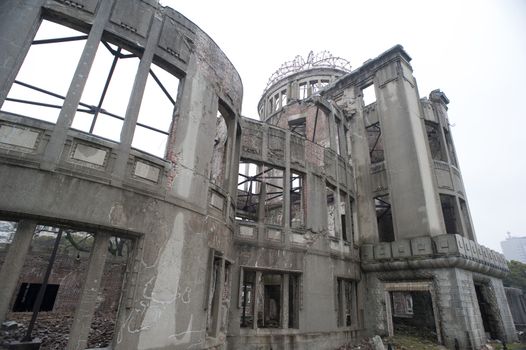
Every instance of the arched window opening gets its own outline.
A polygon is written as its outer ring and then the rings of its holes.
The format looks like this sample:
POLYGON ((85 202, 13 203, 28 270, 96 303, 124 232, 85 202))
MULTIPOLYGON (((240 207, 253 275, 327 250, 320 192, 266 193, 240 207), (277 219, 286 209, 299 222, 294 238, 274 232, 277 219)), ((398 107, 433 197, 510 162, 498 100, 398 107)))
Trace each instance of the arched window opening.
POLYGON ((85 43, 87 35, 75 30, 49 21, 43 20, 12 86, 2 107, 2 111, 51 122, 56 123, 71 81, 75 71, 85 43))

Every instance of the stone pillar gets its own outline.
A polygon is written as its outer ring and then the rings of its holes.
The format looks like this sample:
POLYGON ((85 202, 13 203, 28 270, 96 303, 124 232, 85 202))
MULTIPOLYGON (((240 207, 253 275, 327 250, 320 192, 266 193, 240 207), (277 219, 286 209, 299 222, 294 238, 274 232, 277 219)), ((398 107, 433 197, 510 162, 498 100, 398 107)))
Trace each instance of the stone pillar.
POLYGON ((280 318, 281 320, 281 328, 289 328, 289 292, 290 294, 289 285, 290 275, 288 274, 283 274, 281 284, 282 282, 282 305, 280 318))
POLYGON ((378 242, 378 227, 373 199, 370 171, 370 158, 369 149, 364 119, 361 106, 361 99, 357 98, 355 89, 352 88, 345 91, 342 107, 346 118, 349 124, 349 128, 351 135, 350 139, 351 145, 350 149, 355 180, 356 188, 355 208, 357 215, 357 232, 354 233, 359 235, 359 243, 373 243, 378 242))
POLYGON ((253 314, 253 329, 257 329, 259 301, 258 295, 263 292, 262 291, 262 275, 261 271, 256 271, 255 276, 254 293, 253 314))
POLYGON ((109 233, 101 232, 95 235, 95 239, 92 248, 90 256, 88 269, 82 289, 80 299, 76 308, 73 322, 71 326, 67 348, 69 350, 81 350, 86 348, 89 332, 97 301, 101 281, 108 251, 109 233))
POLYGON ((59 161, 67 137, 67 133, 73 121, 77 109, 89 74, 106 24, 108 22, 113 4, 113 0, 101 1, 93 24, 89 33, 82 53, 59 115, 48 144, 44 153, 43 160, 41 164, 41 168, 47 170, 53 170, 59 161))
POLYGON ((392 58, 391 63, 376 71, 374 80, 377 99, 377 106, 384 144, 390 196, 392 203, 394 232, 396 239, 405 239, 427 235, 438 235, 442 232, 441 212, 434 182, 433 162, 428 152, 427 140, 416 83, 412 75, 412 70, 408 62, 410 58, 402 52, 396 52, 392 58))
POLYGON ((0 271, 0 281, 2 281, 2 286, 0 289, 0 324, 4 321, 9 308, 12 296, 17 286, 18 280, 24 264, 25 259, 29 250, 34 232, 36 227, 36 222, 28 220, 22 220, 18 222, 17 229, 13 240, 10 245, 4 262, 0 271))

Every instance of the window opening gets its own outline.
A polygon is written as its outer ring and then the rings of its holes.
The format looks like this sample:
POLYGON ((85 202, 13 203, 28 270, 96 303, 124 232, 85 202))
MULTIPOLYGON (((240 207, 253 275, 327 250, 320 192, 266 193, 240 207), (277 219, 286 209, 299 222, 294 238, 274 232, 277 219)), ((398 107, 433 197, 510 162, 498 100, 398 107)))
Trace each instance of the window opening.
POLYGON ((474 240, 474 235, 473 228, 471 224, 468 207, 467 206, 466 201, 461 198, 459 198, 460 206, 461 211, 464 222, 464 225, 467 231, 466 233, 468 238, 472 240, 474 240))
POLYGON ((304 188, 304 175, 293 171, 292 170, 290 180, 290 227, 294 229, 304 228, 304 188))
POLYGON ((54 123, 56 122, 83 49, 87 35, 67 27, 43 20, 3 105, 2 110, 6 112, 17 114, 54 123), (59 75, 64 78, 57 79, 59 75))
POLYGON ((302 118, 290 119, 289 119, 288 123, 290 131, 302 137, 306 137, 306 121, 305 117, 300 117, 302 118))
POLYGON ((432 122, 426 121, 425 124, 427 135, 429 145, 432 159, 442 161, 447 161, 444 148, 443 149, 442 137, 440 133, 440 128, 438 124, 432 122))
POLYGON ((342 239, 345 241, 350 241, 347 230, 347 200, 346 195, 344 192, 340 191, 340 217, 341 227, 342 239))
POLYGON ((340 136, 341 122, 338 120, 336 120, 335 140, 336 144, 336 151, 339 156, 341 153, 340 140, 340 136))
POLYGON ((257 222, 258 220, 258 215, 260 196, 262 171, 262 167, 255 163, 241 161, 239 165, 237 196, 237 204, 236 219, 257 222))
POLYGON ((320 86, 318 82, 319 81, 310 81, 311 94, 313 95, 320 90, 320 86))
POLYGON ((327 183, 326 186, 326 192, 327 214, 327 229, 328 235, 332 237, 336 237, 335 224, 336 215, 335 200, 335 191, 332 186, 327 183))
POLYGON ((282 107, 286 106, 288 101, 287 100, 287 92, 288 91, 284 90, 282 91, 281 92, 281 103, 280 101, 281 107, 282 107))
POLYGON ((73 128, 115 141, 120 142, 120 134, 139 62, 139 57, 121 47, 101 40, 93 64, 82 95, 80 104, 72 124, 73 128))
POLYGON ((278 92, 274 97, 274 111, 276 111, 280 109, 280 97, 278 92))
POLYGON ((5 257, 10 245, 14 238, 16 232, 17 226, 17 222, 5 221, 0 221, 0 268, 2 267, 5 257))
POLYGON ((437 338, 436 324, 431 295, 429 291, 394 291, 389 293, 391 300, 391 305, 393 328, 394 334, 417 334, 419 338, 436 344, 437 338))
POLYGON ((384 149, 382 133, 380 123, 376 122, 366 127, 367 137, 368 141, 371 164, 379 163, 385 160, 384 155, 384 149))
POLYGON ((152 67, 149 72, 144 92, 138 117, 138 123, 134 135, 132 143, 132 147, 149 153, 162 158, 165 157, 167 141, 172 123, 173 112, 174 112, 179 81, 174 75, 159 67, 152 67))
POLYGON ((460 225, 457 214, 458 212, 456 204, 456 198, 453 196, 442 194, 440 194, 440 200, 446 231, 449 234, 461 234, 462 230, 460 229, 460 225))
POLYGON ((307 82, 304 82, 299 84, 299 98, 300 100, 304 99, 308 97, 308 87, 307 82))
POLYGON ((228 146, 227 148, 228 138, 228 127, 225 119, 222 113, 218 110, 216 121, 216 128, 214 141, 214 145, 211 164, 210 179, 211 182, 221 187, 224 186, 225 179, 227 170, 227 163, 226 165, 227 154, 228 146))
POLYGON ((261 277, 261 287, 258 291, 258 299, 257 326, 260 328, 281 328, 282 288, 282 274, 274 274, 264 273, 261 277))
POLYGON ((358 238, 357 233, 355 227, 355 203, 354 198, 350 196, 349 199, 349 224, 350 232, 348 236, 349 237, 349 241, 353 241, 356 244, 358 244, 358 238))
POLYGON ((240 319, 240 326, 243 328, 276 328, 299 328, 300 275, 292 273, 285 273, 269 271, 263 272, 258 272, 248 269, 242 269, 242 281, 240 287, 240 306, 241 310, 240 319), (283 317, 285 305, 285 300, 288 305, 288 323, 283 324, 283 317), (288 278, 288 289, 283 288, 284 284, 288 278))
POLYGON ((391 208, 391 204, 390 199, 388 194, 383 196, 379 196, 374 198, 377 219, 379 239, 380 242, 391 242, 395 240, 394 233, 392 213, 391 208))
POLYGON ((254 298, 255 282, 255 272, 245 270, 243 274, 242 288, 240 297, 241 299, 241 322, 240 326, 243 328, 252 328, 254 320, 253 313, 254 298))
POLYGON ((448 151, 451 164, 455 166, 456 167, 458 167, 458 163, 455 150, 451 136, 450 132, 444 128, 444 132, 448 151))
POLYGON ((364 107, 369 105, 376 102, 376 96, 374 84, 367 87, 362 90, 364 107))
POLYGON ((352 322, 352 307, 354 286, 354 282, 350 280, 342 279, 337 279, 337 308, 338 316, 337 321, 338 327, 342 327, 351 326, 352 322))
POLYGON ((265 213, 265 223, 273 225, 283 225, 283 202, 284 198, 283 193, 283 178, 284 174, 283 170, 275 168, 265 165, 262 176, 265 186, 265 190, 266 192, 264 205, 265 213))

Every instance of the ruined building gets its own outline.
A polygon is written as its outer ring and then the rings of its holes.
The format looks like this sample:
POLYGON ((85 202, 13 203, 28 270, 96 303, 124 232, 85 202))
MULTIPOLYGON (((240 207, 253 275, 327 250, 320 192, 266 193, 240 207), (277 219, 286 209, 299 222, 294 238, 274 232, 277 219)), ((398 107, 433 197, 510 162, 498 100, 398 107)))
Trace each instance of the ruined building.
POLYGON ((477 244, 448 122, 446 95, 438 90, 420 99, 407 52, 397 45, 352 71, 347 61, 323 53, 287 63, 273 75, 258 105, 260 121, 241 117, 242 83, 234 67, 210 37, 183 15, 152 0, 4 0, 0 2, 0 215, 5 234, 0 242, 0 320, 16 321, 13 330, 3 332, 1 342, 12 344, 29 329, 27 339, 39 336, 45 349, 111 348, 116 349, 333 349, 366 336, 395 334, 402 327, 418 326, 450 349, 478 349, 489 337, 509 341, 515 340, 513 323, 501 280, 507 269, 503 256, 477 244))

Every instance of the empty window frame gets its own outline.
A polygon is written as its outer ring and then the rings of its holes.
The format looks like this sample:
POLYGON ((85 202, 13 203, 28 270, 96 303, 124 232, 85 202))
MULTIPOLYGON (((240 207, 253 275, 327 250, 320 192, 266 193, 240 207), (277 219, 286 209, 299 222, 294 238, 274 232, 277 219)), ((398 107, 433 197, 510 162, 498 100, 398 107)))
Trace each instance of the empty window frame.
POLYGON ((368 141, 371 164, 379 163, 385 160, 384 153, 384 149, 382 132, 379 121, 370 125, 365 128, 366 129, 367 137, 368 141))
POLYGON ((264 223, 272 225, 283 225, 283 214, 284 194, 283 190, 284 172, 282 169, 275 168, 271 166, 265 165, 263 168, 262 179, 265 191, 264 208, 264 223))
POLYGON ((280 108, 281 107, 280 102, 280 96, 278 92, 274 97, 274 111, 278 111, 280 108))
POLYGON ((306 98, 309 96, 308 93, 308 86, 307 82, 304 82, 299 84, 299 99, 301 100, 306 98))
POLYGON ((215 133, 210 174, 210 181, 218 186, 223 187, 225 184, 225 179, 228 175, 227 155, 228 149, 228 124, 222 112, 218 110, 216 118, 215 133))
POLYGON ((298 328, 299 324, 298 315, 300 294, 299 289, 299 275, 294 273, 288 273, 269 271, 261 272, 242 268, 242 275, 240 289, 240 326, 243 328, 298 328), (288 323, 285 323, 285 315, 288 315, 288 323))
POLYGON ((339 155, 341 155, 341 143, 340 145, 341 137, 341 123, 339 119, 336 119, 335 122, 336 127, 335 131, 336 153, 339 155))
POLYGON ((72 128, 91 133, 104 138, 119 142, 124 119, 135 77, 140 60, 138 56, 116 45, 102 40, 99 45, 91 70, 81 97, 81 101, 72 124, 72 128))
POLYGON ((379 240, 381 242, 391 242, 395 240, 392 213, 390 200, 389 195, 385 195, 381 196, 374 197, 374 201, 377 219, 379 240))
POLYGON ((426 132, 432 159, 442 161, 447 161, 447 159, 444 147, 442 140, 442 136, 440 132, 441 128, 438 124, 433 122, 425 121, 426 132))
MULTIPOLYGON (((3 111, 55 123, 58 117, 85 44, 87 35, 67 27, 49 21, 43 20, 12 86, 2 107, 3 111)), ((80 108, 87 108, 90 106, 80 106, 80 108)))
POLYGON ((367 106, 376 102, 376 95, 374 85, 371 85, 367 87, 363 89, 362 88, 363 100, 364 106, 367 106))
POLYGON ((351 241, 355 244, 358 244, 358 234, 356 230, 355 221, 356 210, 355 209, 355 201, 353 197, 349 195, 349 220, 348 218, 349 224, 348 226, 351 232, 347 235, 350 241, 351 241))
POLYGON ((313 81, 310 81, 309 83, 312 95, 319 91, 320 87, 320 86, 317 80, 313 81))
POLYGON ((347 197, 346 192, 340 191, 340 198, 339 196, 340 204, 340 211, 341 233, 341 238, 345 241, 352 241, 352 214, 350 213, 350 209, 347 204, 347 197))
POLYGON ((305 213, 304 206, 304 175, 297 172, 292 171, 290 179, 290 227, 293 229, 297 229, 304 228, 304 217, 305 213))
POLYGON ((446 142, 450 162, 453 166, 458 167, 458 163, 455 150, 451 136, 450 132, 446 129, 444 127, 444 134, 446 142))
POLYGON ((210 274, 207 304, 207 327, 206 325, 207 334, 216 337, 219 331, 224 332, 226 331, 226 324, 227 316, 220 314, 229 310, 230 304, 230 276, 231 264, 221 256, 215 254, 217 253, 213 250, 211 252, 211 260, 213 260, 209 269, 210 274))
POLYGON ((261 186, 262 166, 255 163, 247 162, 242 160, 239 165, 237 193, 237 203, 236 218, 239 220, 258 222, 258 217, 260 197, 261 186))
POLYGON ((302 137, 306 137, 306 118, 304 117, 298 117, 300 118, 289 119, 288 123, 290 131, 302 137))
POLYGON ((461 234, 462 230, 461 229, 461 225, 459 219, 459 213, 457 205, 456 198, 450 195, 440 194, 440 199, 441 205, 446 231, 446 233, 451 234, 461 234))
POLYGON ((282 107, 286 106, 288 102, 287 97, 287 92, 286 90, 282 90, 280 96, 280 106, 282 107))
POLYGON ((336 237, 336 207, 335 188, 327 183, 326 186, 326 196, 327 218, 327 232, 330 237, 336 237))
POLYGON ((460 208, 463 220, 467 238, 474 240, 474 234, 469 213, 469 208, 468 210, 467 204, 465 200, 461 198, 459 198, 460 208))
POLYGON ((337 323, 338 327, 347 327, 352 325, 353 316, 352 315, 353 309, 353 305, 356 301, 356 289, 355 282, 351 280, 347 279, 338 278, 336 282, 336 297, 337 323))
POLYGON ((138 120, 132 143, 132 147, 149 153, 161 158, 165 157, 168 138, 171 130, 176 101, 179 85, 179 81, 177 77, 165 70, 157 66, 152 66, 149 71, 139 113, 138 120))

